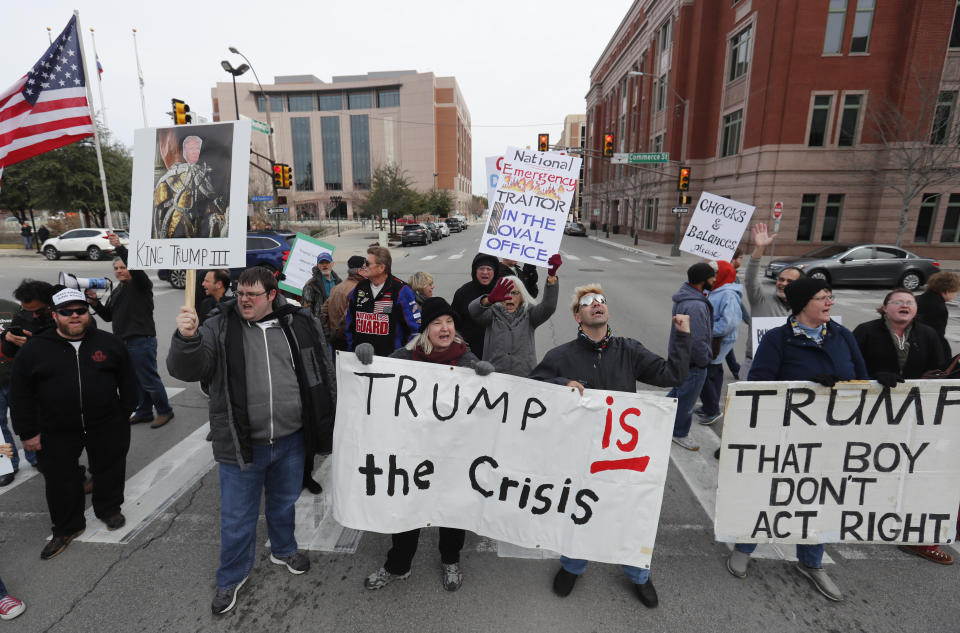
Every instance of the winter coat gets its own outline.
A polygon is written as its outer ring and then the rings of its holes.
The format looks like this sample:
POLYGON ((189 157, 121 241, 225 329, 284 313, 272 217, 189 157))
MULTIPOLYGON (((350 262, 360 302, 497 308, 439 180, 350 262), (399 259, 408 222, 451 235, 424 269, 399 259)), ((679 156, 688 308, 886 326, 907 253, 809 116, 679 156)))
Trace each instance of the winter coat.
MULTIPOLYGON (((690 329, 692 344, 689 360, 691 367, 705 368, 713 362, 713 356, 711 346, 713 327, 713 307, 704 294, 689 284, 685 282, 678 291, 672 296, 673 304, 672 315, 685 314, 690 316, 690 329)), ((673 338, 679 333, 671 326, 670 337, 670 347, 673 348, 673 338)))
MULTIPOLYGON (((93 304, 97 314, 108 322, 112 322, 114 334, 125 340, 134 336, 157 337, 154 319, 154 303, 152 282, 144 270, 130 270, 131 280, 117 285, 104 305, 98 300, 93 304)), ((121 245, 116 248, 117 254, 126 265, 129 257, 127 249, 121 245)))
POLYGON ((940 338, 932 328, 915 320, 907 337, 908 355, 902 373, 899 367, 896 348, 889 329, 883 317, 859 325, 854 329, 853 334, 863 357, 867 370, 871 377, 876 377, 878 372, 888 372, 900 375, 906 379, 920 379, 925 371, 944 368, 947 364, 940 338))
POLYGON ((346 322, 345 317, 350 303, 350 294, 359 282, 364 279, 359 273, 349 274, 347 279, 334 287, 326 301, 322 305, 320 315, 321 322, 325 333, 329 332, 329 340, 336 349, 346 350, 346 322))
POLYGON ((491 255, 479 253, 473 258, 471 274, 472 280, 463 285, 455 292, 451 306, 459 317, 457 331, 468 345, 473 353, 482 359, 484 345, 485 329, 473 321, 469 311, 469 304, 475 299, 490 292, 498 281, 499 260, 491 255), (476 275, 477 268, 482 265, 491 266, 495 272, 493 280, 487 285, 480 284, 476 275))
POLYGON ((742 320, 742 310, 741 306, 743 287, 738 283, 727 283, 713 291, 709 294, 708 299, 713 308, 713 323, 712 338, 722 338, 719 355, 713 359, 712 364, 720 364, 735 344, 739 334, 739 326, 742 320))
MULTIPOLYGON (((307 281, 303 288, 302 299, 305 304, 309 304, 309 308, 315 317, 320 318, 322 306, 329 297, 323 278, 323 274, 317 266, 313 266, 311 279, 307 281)), ((331 269, 331 278, 334 283, 334 288, 343 281, 336 272, 331 269)), ((332 288, 330 292, 332 295, 332 288)))
MULTIPOLYGON (((457 361, 456 366, 465 367, 475 369, 476 365, 480 360, 476 355, 471 352, 468 348, 459 358, 457 361)), ((404 347, 402 347, 389 355, 389 357, 401 360, 413 360, 413 351, 404 347)))
POLYGON ((945 357, 949 360, 953 356, 950 345, 945 338, 945 331, 949 318, 949 314, 944 298, 938 293, 928 290, 916 297, 917 309, 916 322, 930 326, 937 333, 940 338, 945 357))
MULTIPOLYGON (((760 266, 761 260, 748 255, 746 267, 744 290, 750 306, 750 317, 786 317, 791 315, 791 310, 789 305, 778 297, 775 290, 764 289, 761 281, 760 266)), ((752 331, 746 342, 746 358, 753 358, 753 340, 752 331)))
POLYGON ((545 285, 543 301, 536 305, 521 305, 511 316, 501 302, 485 307, 480 304, 485 295, 473 300, 469 305, 469 312, 474 321, 485 329, 483 349, 483 360, 490 362, 496 367, 498 372, 527 377, 536 365, 535 329, 547 321, 556 310, 559 290, 559 282, 545 285))
POLYGON ((395 276, 388 276, 378 294, 373 297, 372 286, 369 279, 364 279, 358 283, 350 294, 346 322, 347 349, 351 351, 364 342, 370 343, 374 347, 376 355, 386 356, 407 343, 420 329, 420 313, 416 303, 414 291, 404 282, 395 276))
POLYGON ((864 360, 853 334, 847 329, 833 321, 827 322, 827 331, 820 345, 803 334, 796 335, 788 319, 783 325, 768 331, 762 338, 754 356, 748 375, 749 381, 785 381, 808 380, 815 376, 825 374, 837 375, 841 380, 869 380, 869 375, 864 360))

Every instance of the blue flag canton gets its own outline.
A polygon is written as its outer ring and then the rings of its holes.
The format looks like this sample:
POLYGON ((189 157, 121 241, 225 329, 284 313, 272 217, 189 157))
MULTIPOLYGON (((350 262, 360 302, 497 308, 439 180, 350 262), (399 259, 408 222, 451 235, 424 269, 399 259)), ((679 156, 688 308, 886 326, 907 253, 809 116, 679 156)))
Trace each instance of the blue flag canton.
POLYGON ((78 37, 76 16, 73 16, 65 29, 53 42, 44 54, 28 73, 22 92, 23 96, 31 105, 35 105, 43 91, 65 88, 85 87, 85 78, 78 37))

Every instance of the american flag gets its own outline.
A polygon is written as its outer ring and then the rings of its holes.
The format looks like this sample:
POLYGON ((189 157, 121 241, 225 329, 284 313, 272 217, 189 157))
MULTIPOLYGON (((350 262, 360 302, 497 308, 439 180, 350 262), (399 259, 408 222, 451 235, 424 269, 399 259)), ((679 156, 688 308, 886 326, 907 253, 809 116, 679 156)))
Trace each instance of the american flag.
POLYGON ((9 89, 0 94, 0 175, 5 167, 93 135, 94 130, 87 99, 84 71, 78 37, 77 18, 73 16, 64 30, 53 42, 37 63, 9 89))

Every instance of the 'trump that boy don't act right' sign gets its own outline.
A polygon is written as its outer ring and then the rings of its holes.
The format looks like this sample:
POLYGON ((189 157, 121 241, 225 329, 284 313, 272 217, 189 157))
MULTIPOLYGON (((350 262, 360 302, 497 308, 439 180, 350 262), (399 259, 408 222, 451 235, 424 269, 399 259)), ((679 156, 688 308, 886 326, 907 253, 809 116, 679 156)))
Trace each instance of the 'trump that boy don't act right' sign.
POLYGON ((727 261, 731 260, 756 207, 741 202, 704 192, 701 196, 693 213, 679 248, 683 251, 691 253, 707 259, 727 261))

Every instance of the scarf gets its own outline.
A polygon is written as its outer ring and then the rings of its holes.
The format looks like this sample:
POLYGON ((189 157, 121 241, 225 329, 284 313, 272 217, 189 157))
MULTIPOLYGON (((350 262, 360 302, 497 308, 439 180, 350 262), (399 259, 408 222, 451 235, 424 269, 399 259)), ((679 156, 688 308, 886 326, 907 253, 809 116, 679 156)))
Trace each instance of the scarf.
POLYGON ((803 326, 796 320, 795 316, 790 316, 789 323, 795 336, 803 336, 813 341, 819 345, 822 345, 823 338, 826 336, 828 330, 826 322, 819 328, 810 328, 803 326), (813 332, 819 333, 819 337, 816 336, 813 332))
POLYGON ((451 365, 459 365, 459 361, 462 355, 466 352, 467 348, 466 344, 458 337, 448 348, 442 351, 434 349, 430 354, 425 354, 423 350, 420 346, 415 347, 412 353, 412 359, 416 361, 433 363, 451 365))
POLYGON ((597 352, 603 351, 608 345, 612 337, 612 331, 608 324, 605 336, 598 342, 589 337, 583 330, 582 327, 578 327, 578 337, 579 337, 586 342, 597 352))

